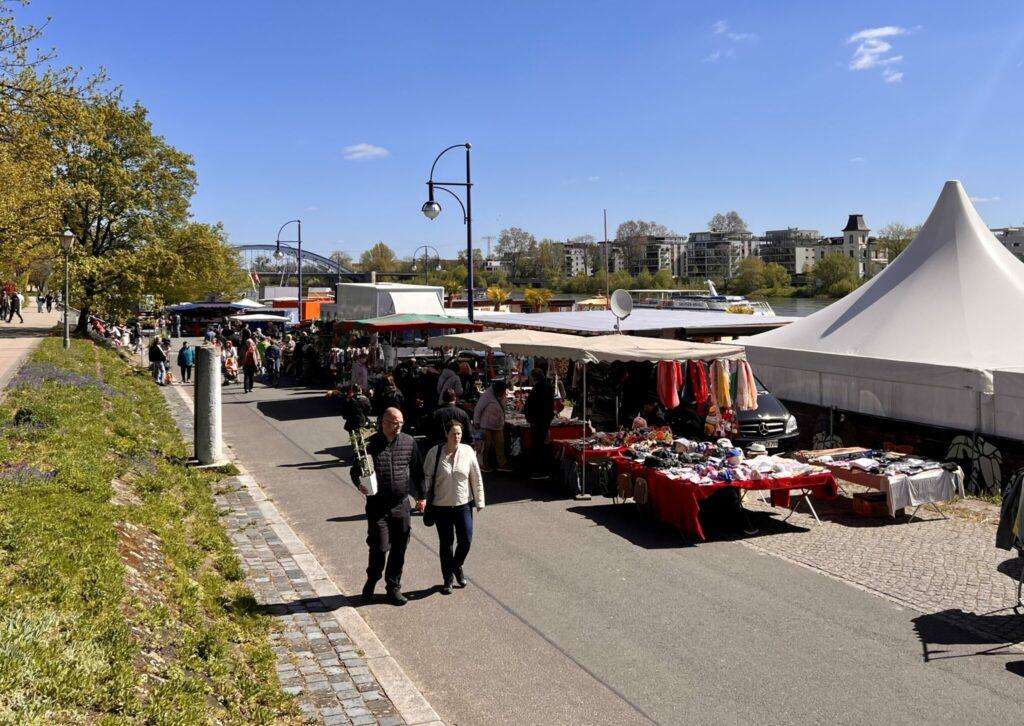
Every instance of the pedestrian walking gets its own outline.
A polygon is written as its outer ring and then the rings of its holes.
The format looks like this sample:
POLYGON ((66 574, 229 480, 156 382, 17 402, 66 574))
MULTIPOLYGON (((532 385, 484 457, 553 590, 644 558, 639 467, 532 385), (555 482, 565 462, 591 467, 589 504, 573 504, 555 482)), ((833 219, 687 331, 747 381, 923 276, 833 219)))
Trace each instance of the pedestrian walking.
POLYGON ((505 425, 505 399, 507 388, 506 382, 498 380, 494 382, 481 396, 474 409, 473 422, 482 435, 480 458, 481 469, 485 472, 490 471, 492 453, 499 471, 506 472, 511 471, 505 453, 504 429, 505 425))
POLYGON ((443 395, 446 390, 452 390, 458 395, 463 395, 463 388, 461 380, 458 373, 459 369, 458 363, 453 361, 442 371, 437 383, 437 405, 443 405, 443 395))
MULTIPOLYGON (((401 431, 404 422, 401 410, 390 408, 382 415, 382 430, 370 436, 366 443, 366 454, 372 461, 377 482, 377 492, 366 497, 366 511, 368 532, 367 541, 369 552, 366 582, 362 590, 363 598, 372 598, 377 583, 383 574, 389 603, 400 606, 406 604, 407 599, 401 591, 401 580, 411 525, 409 497, 414 497, 417 511, 423 512, 426 504, 421 456, 415 438, 401 431)), ((362 474, 360 459, 352 469, 353 481, 365 495, 369 490, 360 482, 362 474)))
POLYGON ((174 337, 179 338, 181 337, 181 332, 182 320, 181 315, 176 313, 173 317, 173 333, 174 337))
POLYGON ((36 303, 37 301, 37 313, 42 314, 45 303, 45 299, 41 291, 37 293, 36 303))
POLYGON ((428 452, 424 466, 425 472, 429 472, 428 499, 425 522, 432 520, 437 529, 442 580, 442 594, 452 594, 453 583, 464 589, 467 583, 463 569, 472 543, 474 510, 479 513, 485 506, 484 489, 481 471, 473 447, 462 443, 463 429, 461 422, 453 420, 449 425, 446 443, 435 446, 428 452))
POLYGON ((0 322, 6 322, 9 311, 9 297, 5 288, 4 290, 0 291, 0 322))
POLYGON ((351 384, 347 396, 342 402, 342 415, 345 420, 344 430, 351 435, 366 426, 372 413, 372 406, 370 401, 364 394, 361 387, 357 384, 351 384))
POLYGON ((458 398, 453 389, 447 389, 442 395, 442 405, 432 414, 426 436, 428 445, 433 446, 442 444, 446 441, 451 422, 456 421, 462 425, 463 438, 468 442, 473 442, 472 427, 469 414, 458 405, 458 398))
POLYGON ((46 312, 51 314, 52 310, 54 301, 54 297, 52 293, 48 292, 45 297, 46 312))
POLYGON ((547 479, 551 466, 548 443, 550 425, 554 415, 554 391, 544 371, 535 367, 531 372, 532 389, 525 403, 523 411, 525 417, 530 425, 530 449, 531 479, 538 480, 547 479))
POLYGON ((24 320, 21 314, 21 297, 15 290, 9 294, 9 311, 7 319, 8 324, 12 322, 15 315, 19 318, 19 322, 23 324, 24 320))
POLYGON ((191 382, 193 368, 195 363, 195 349, 191 347, 187 341, 184 341, 178 353, 177 360, 181 373, 181 379, 183 383, 187 383, 191 382))
POLYGON ((270 338, 264 356, 267 384, 276 386, 280 380, 281 362, 281 349, 277 341, 270 338))
POLYGON ((261 359, 254 340, 251 337, 246 340, 246 347, 242 362, 243 378, 243 389, 245 393, 253 391, 255 376, 257 371, 261 364, 261 359))
POLYGON ((155 336, 148 349, 148 357, 153 377, 157 384, 161 386, 165 384, 166 367, 167 359, 158 337, 155 336))

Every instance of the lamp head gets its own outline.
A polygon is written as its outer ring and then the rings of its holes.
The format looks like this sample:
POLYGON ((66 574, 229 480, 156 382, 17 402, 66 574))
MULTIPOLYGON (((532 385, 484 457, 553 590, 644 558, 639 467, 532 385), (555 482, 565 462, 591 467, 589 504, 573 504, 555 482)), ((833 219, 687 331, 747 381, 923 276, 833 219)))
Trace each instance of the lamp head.
POLYGON ((279 246, 275 251, 274 254, 274 258, 279 260, 283 258, 284 254, 281 250, 279 246))
POLYGON ((66 228, 60 236, 61 245, 64 252, 69 252, 77 238, 71 230, 66 228))
POLYGON ((424 203, 421 210, 428 219, 433 220, 437 218, 441 212, 441 205, 433 200, 429 200, 424 203))

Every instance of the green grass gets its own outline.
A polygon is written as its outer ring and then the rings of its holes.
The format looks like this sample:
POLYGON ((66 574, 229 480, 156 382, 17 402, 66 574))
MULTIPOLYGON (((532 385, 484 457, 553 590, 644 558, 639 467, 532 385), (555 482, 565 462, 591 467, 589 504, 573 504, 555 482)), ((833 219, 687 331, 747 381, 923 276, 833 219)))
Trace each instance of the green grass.
POLYGON ((295 719, 294 702, 280 691, 267 638, 272 625, 243 584, 243 570, 220 523, 210 491, 222 474, 185 468, 186 449, 156 386, 113 354, 86 341, 74 341, 70 351, 62 351, 59 339, 46 339, 33 357, 30 370, 52 372, 12 390, 0 409, 0 681, 0 722, 37 723, 97 722, 110 723, 262 723, 295 719), (149 595, 132 592, 119 550, 116 522, 135 524, 158 537, 157 567, 140 567, 149 595), (139 501, 123 505, 111 502, 115 477, 126 483, 139 501), (52 380, 54 370, 78 374, 66 383, 52 380), (161 656, 155 662, 142 657, 153 651, 161 656))

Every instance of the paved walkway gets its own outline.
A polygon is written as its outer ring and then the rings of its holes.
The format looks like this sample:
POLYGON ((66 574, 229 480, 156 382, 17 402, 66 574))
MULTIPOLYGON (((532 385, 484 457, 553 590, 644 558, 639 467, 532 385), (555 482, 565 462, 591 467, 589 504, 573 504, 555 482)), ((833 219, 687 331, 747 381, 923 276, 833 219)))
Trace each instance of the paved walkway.
MULTIPOLYGON (((823 523, 818 524, 801 507, 785 524, 776 519, 765 521, 758 536, 742 539, 743 544, 758 551, 787 559, 858 587, 922 613, 917 626, 937 618, 985 637, 992 645, 1024 643, 1024 616, 1014 612, 1017 582, 1024 559, 994 546, 999 507, 974 500, 940 506, 950 516, 946 520, 933 510, 923 507, 912 522, 905 516, 898 519, 862 517, 852 512, 850 500, 843 495, 831 502, 813 501, 823 523)), ((748 497, 745 506, 755 511, 774 511, 756 496, 748 497)), ((848 492, 861 491, 862 487, 846 484, 848 492)))
POLYGON ((16 316, 12 323, 0 322, 0 396, 6 388, 8 382, 39 343, 41 339, 51 334, 54 328, 61 320, 60 313, 56 312, 38 314, 33 300, 31 307, 26 302, 26 308, 21 311, 25 324, 19 323, 16 316))
MULTIPOLYGON (((250 474, 244 473, 220 482, 214 496, 226 528, 247 573, 247 583, 265 612, 276 617, 281 630, 272 635, 272 646, 277 658, 277 671, 284 691, 296 695, 303 717, 312 723, 392 726, 442 723, 345 597, 330 580, 316 560, 281 517, 250 474)), ((174 418, 187 441, 193 437, 193 414, 187 398, 173 385, 163 389, 174 418)))

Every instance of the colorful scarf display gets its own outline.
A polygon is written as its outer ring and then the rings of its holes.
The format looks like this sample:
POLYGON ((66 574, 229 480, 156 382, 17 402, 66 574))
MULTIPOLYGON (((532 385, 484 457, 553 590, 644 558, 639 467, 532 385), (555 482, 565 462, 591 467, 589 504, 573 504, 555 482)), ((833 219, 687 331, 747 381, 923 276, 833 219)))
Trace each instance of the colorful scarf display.
POLYGON ((660 361, 657 367, 657 391, 660 402, 668 411, 677 408, 680 404, 680 398, 679 393, 682 382, 682 376, 679 361, 660 361))

